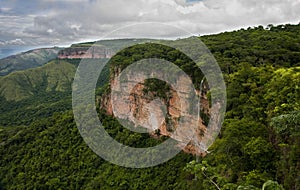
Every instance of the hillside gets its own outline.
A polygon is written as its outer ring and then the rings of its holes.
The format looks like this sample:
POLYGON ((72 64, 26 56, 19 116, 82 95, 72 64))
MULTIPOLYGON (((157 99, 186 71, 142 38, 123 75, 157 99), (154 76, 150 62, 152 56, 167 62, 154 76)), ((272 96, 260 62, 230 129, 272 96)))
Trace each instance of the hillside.
POLYGON ((1 104, 0 111, 0 125, 4 126, 15 125, 26 125, 39 118, 45 118, 51 116, 56 111, 65 111, 71 109, 71 86, 76 69, 74 65, 65 61, 59 60, 54 60, 40 67, 12 73, 6 76, 0 77, 0 93, 1 95, 0 100, 1 104))
POLYGON ((9 101, 17 101, 22 100, 40 93, 56 91, 62 92, 71 90, 71 83, 73 79, 75 73, 76 67, 73 65, 67 62, 59 60, 55 60, 48 63, 41 67, 35 69, 31 69, 23 71, 14 72, 6 76, 0 77, 0 95, 9 101))
MULTIPOLYGON (((169 161, 160 165, 144 169, 131 169, 111 164, 98 156, 89 149, 78 132, 71 109, 71 85, 76 67, 81 59, 64 59, 51 61, 43 66, 27 70, 14 72, 0 78, 0 156, 0 189, 166 189, 226 189, 230 190, 253 189, 277 189, 296 190, 300 189, 300 86, 300 34, 300 25, 288 25, 261 27, 261 26, 213 35, 199 37, 209 48, 217 60, 223 72, 227 88, 227 109, 221 132, 207 154, 196 161, 194 155, 182 152, 169 161)), ((177 64, 192 77, 194 83, 198 85, 203 77, 201 72, 193 67, 193 63, 175 49, 160 46, 154 43, 137 44, 125 49, 113 56, 109 63, 110 73, 107 67, 103 75, 99 78, 96 92, 97 110, 108 134, 119 142, 132 147, 150 147, 161 143, 168 137, 158 134, 154 139, 152 134, 132 132, 122 126, 110 113, 107 96, 110 92, 111 84, 118 70, 122 69, 136 61, 154 56, 168 60, 177 64)), ((177 105, 170 101, 175 95, 169 93, 170 87, 161 81, 149 80, 140 85, 143 89, 133 91, 132 96, 140 95, 136 100, 135 108, 142 107, 138 102, 159 97, 169 104, 169 121, 175 121, 176 112, 172 112, 177 105)), ((116 48, 123 40, 105 42, 116 48)), ((71 46, 78 48, 91 45, 93 43, 84 43, 71 46)), ((206 119, 205 115, 201 115, 204 124, 206 119)), ((209 100, 209 89, 206 95, 209 100)))
POLYGON ((49 61, 56 58, 57 54, 60 50, 60 48, 43 48, 41 49, 37 49, 29 51, 15 55, 0 59, 0 76, 2 76, 6 75, 15 71, 24 70, 31 68, 33 68, 44 65, 45 64, 49 61))

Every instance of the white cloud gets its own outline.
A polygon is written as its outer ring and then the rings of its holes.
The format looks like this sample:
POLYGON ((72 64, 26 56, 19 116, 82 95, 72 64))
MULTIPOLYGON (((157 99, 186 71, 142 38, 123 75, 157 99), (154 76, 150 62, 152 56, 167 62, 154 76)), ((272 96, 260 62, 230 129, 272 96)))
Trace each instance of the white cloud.
POLYGON ((7 7, 0 7, 0 14, 1 12, 4 13, 9 13, 11 10, 11 8, 7 7))
MULTIPOLYGON (((196 1, 189 3, 185 0, 100 0, 96 1, 86 0, 67 1, 57 0, 41 0, 38 5, 45 11, 37 10, 34 17, 30 16, 17 17, 12 20, 6 19, 0 16, 0 24, 8 31, 13 31, 15 37, 23 38, 26 35, 26 42, 33 43, 61 43, 77 41, 94 38, 99 38, 113 30, 126 25, 143 22, 160 22, 180 27, 195 34, 204 34, 221 32, 222 31, 257 25, 262 25, 284 23, 298 23, 300 20, 300 0, 216 0, 208 0, 196 1), (44 7, 51 7, 46 9, 44 7)), ((168 30, 163 32, 158 30, 156 31, 146 27, 144 32, 149 32, 156 36, 178 35, 176 31, 168 30)), ((143 31, 137 31, 142 33, 143 31)))
POLYGON ((0 41, 0 45, 2 46, 13 45, 25 45, 26 43, 21 39, 13 39, 15 40, 4 41, 0 41))

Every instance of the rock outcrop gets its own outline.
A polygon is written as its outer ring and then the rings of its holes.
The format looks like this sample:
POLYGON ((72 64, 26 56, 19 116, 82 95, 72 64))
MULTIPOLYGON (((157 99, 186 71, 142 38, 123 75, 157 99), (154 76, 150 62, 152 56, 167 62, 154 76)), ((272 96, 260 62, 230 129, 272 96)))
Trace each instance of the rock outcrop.
POLYGON ((112 50, 105 47, 99 46, 94 46, 90 47, 72 47, 61 50, 58 54, 58 58, 61 59, 74 59, 91 58, 110 58, 112 57, 114 53, 112 50))
MULTIPOLYGON (((192 114, 187 110, 194 109, 198 106, 196 105, 191 105, 184 101, 190 99, 192 95, 187 93, 187 81, 183 78, 179 77, 176 81, 178 89, 170 89, 169 92, 164 92, 168 95, 164 99, 157 97, 156 90, 148 91, 145 81, 137 74, 127 76, 128 81, 125 85, 120 83, 118 79, 121 72, 121 68, 114 68, 110 76, 110 87, 116 91, 115 95, 113 97, 111 92, 101 97, 100 109, 105 110, 107 114, 111 115, 119 119, 128 120, 138 126, 145 127, 153 137, 168 136, 181 142, 188 138, 190 142, 187 146, 182 147, 185 152, 200 155, 205 154, 198 145, 206 129, 205 123, 198 115, 192 114), (127 99, 122 98, 122 91, 127 90, 129 90, 127 99), (183 123, 179 122, 184 119, 183 123), (176 134, 172 133, 176 130, 176 134)), ((201 93, 201 111, 209 116, 210 111, 208 98, 207 98, 206 93, 201 93)), ((199 91, 193 92, 199 97, 199 91)), ((206 92, 209 87, 206 86, 204 88, 206 92)))

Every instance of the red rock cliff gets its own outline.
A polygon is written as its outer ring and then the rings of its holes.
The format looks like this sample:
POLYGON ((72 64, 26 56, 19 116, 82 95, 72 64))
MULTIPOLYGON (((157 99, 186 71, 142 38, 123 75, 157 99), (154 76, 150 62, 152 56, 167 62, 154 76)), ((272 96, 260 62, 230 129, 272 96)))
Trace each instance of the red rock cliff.
MULTIPOLYGON (((172 88, 168 93, 168 99, 160 100, 154 95, 157 93, 149 91, 145 92, 145 83, 141 81, 138 74, 133 77, 128 76, 131 84, 136 84, 129 87, 130 91, 129 98, 129 103, 122 100, 123 99, 117 97, 113 104, 118 107, 119 113, 117 114, 120 119, 128 119, 136 124, 144 127, 151 131, 150 134, 157 137, 162 136, 170 136, 179 141, 184 138, 188 138, 192 135, 196 134, 193 140, 186 147, 182 147, 185 152, 199 155, 204 154, 200 147, 194 145, 196 140, 199 144, 201 140, 201 135, 206 129, 203 120, 199 117, 187 114, 186 110, 191 109, 187 104, 181 104, 181 98, 189 98, 189 94, 185 93, 186 82, 184 78, 179 78, 177 82, 181 88, 176 91, 172 88), (188 119, 185 126, 180 127, 180 132, 176 134, 171 133, 178 128, 179 120, 183 116, 188 119), (192 131, 191 127, 196 125, 192 131)), ((111 99, 111 94, 102 95, 100 102, 100 108, 106 111, 107 114, 114 115, 112 102, 111 99)), ((122 90, 117 79, 121 72, 121 68, 114 68, 113 72, 110 76, 110 84, 111 88, 115 88, 121 91, 122 90)), ((210 110, 208 100, 205 93, 201 95, 201 110, 209 116, 210 110)), ((194 92, 199 95, 198 91, 194 92)))

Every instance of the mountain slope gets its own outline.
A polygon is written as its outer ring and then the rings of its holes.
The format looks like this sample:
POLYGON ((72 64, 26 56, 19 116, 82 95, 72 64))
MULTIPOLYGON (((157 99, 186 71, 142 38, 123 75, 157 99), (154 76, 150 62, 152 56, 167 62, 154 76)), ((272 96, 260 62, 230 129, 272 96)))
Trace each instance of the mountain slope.
POLYGON ((54 60, 41 67, 36 68, 23 71, 14 72, 6 76, 0 77, 0 95, 9 101, 18 101, 40 93, 43 91, 47 92, 56 91, 65 91, 70 90, 71 84, 75 73, 76 67, 68 62, 60 60, 54 60))
POLYGON ((56 58, 58 53, 60 50, 60 48, 46 48, 31 50, 26 52, 0 59, 0 76, 2 76, 6 75, 15 71, 23 70, 31 68, 34 68, 43 65, 49 61, 56 58))

